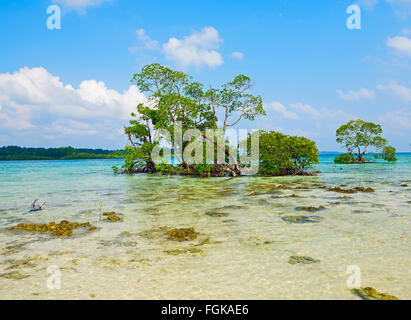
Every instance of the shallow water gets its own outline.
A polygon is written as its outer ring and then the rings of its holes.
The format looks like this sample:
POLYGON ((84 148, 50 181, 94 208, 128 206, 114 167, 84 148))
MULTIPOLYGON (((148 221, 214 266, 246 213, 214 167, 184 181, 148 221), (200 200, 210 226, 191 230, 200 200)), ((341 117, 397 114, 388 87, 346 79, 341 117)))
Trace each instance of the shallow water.
POLYGON ((411 154, 400 154, 396 164, 334 165, 330 156, 321 156, 318 168, 322 173, 315 177, 265 177, 217 178, 163 177, 142 175, 130 176, 112 174, 111 165, 121 165, 122 160, 42 161, 0 162, 0 299, 43 299, 47 298, 70 299, 357 299, 347 287, 347 267, 353 265, 361 268, 361 286, 370 286, 403 299, 411 299, 410 248, 411 154), (99 228, 91 233, 74 233, 73 238, 59 239, 42 233, 14 232, 6 229, 19 223, 44 223, 62 220, 91 223, 99 228), (177 243, 158 232, 143 232, 165 226, 172 228, 193 227, 199 234, 196 240, 177 243), (374 193, 341 194, 322 188, 319 184, 327 186, 370 187, 375 189, 374 193), (47 285, 49 266, 57 266, 61 272, 61 289, 50 289, 47 285), (113 223, 99 220, 99 201, 103 201, 102 211, 116 211, 125 221, 113 223), (289 223, 285 217, 302 215, 319 217, 312 223, 289 223), (292 264, 288 262, 291 256, 306 256, 321 261, 313 264, 292 264), (43 211, 27 213, 34 199, 47 202, 43 211), (317 212, 297 211, 300 206, 325 207, 317 212), (273 185, 287 185, 290 189, 273 189, 273 185))

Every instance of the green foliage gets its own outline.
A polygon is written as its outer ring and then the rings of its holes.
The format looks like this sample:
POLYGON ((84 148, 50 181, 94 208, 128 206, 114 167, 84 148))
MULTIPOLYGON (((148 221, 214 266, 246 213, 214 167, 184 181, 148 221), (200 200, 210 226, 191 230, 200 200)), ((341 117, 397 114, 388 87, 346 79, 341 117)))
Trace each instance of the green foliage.
POLYGON ((156 172, 161 175, 173 175, 178 173, 179 169, 176 167, 170 164, 159 164, 155 166, 156 172))
POLYGON ((382 129, 380 125, 375 124, 371 122, 366 122, 362 120, 358 119, 356 120, 352 120, 338 128, 336 132, 336 141, 339 143, 344 145, 347 150, 349 154, 355 154, 357 158, 356 162, 364 162, 364 155, 368 153, 366 148, 373 147, 378 151, 383 149, 387 145, 387 140, 381 137, 382 133, 382 129))
POLYGON ((396 154, 396 150, 394 147, 390 146, 385 146, 382 151, 383 152, 374 156, 377 158, 382 159, 386 161, 393 162, 397 161, 396 154))
POLYGON ((341 154, 334 158, 334 163, 342 164, 351 162, 355 160, 354 156, 353 154, 349 154, 343 153, 345 154, 341 154))
MULTIPOLYGON (((220 109, 224 115, 223 130, 238 123, 241 119, 254 120, 256 116, 265 115, 261 96, 253 96, 247 92, 252 86, 250 78, 243 75, 237 76, 234 80, 223 85, 221 89, 210 89, 205 92, 201 83, 193 81, 188 75, 155 63, 144 66, 140 73, 134 75, 131 81, 135 85, 148 96, 148 102, 137 105, 137 113, 132 113, 132 118, 125 130, 131 145, 126 148, 127 154, 123 168, 129 172, 155 172, 157 167, 151 159, 151 151, 160 142, 152 137, 152 130, 165 129, 170 133, 170 139, 174 141, 174 126, 180 122, 182 126, 182 134, 189 129, 197 129, 202 132, 203 138, 207 138, 206 129, 217 129, 217 113, 220 109), (236 120, 228 121, 236 115, 236 120)), ((219 146, 232 159, 236 159, 236 155, 230 155, 225 146, 219 146)), ((180 163, 185 163, 183 159, 177 159, 180 163)), ((183 150, 188 142, 183 142, 183 150)), ((216 147, 218 143, 214 140, 216 147)))
POLYGON ((260 131, 259 136, 259 150, 260 154, 259 173, 261 175, 277 175, 302 174, 305 168, 318 163, 319 154, 315 142, 303 137, 290 136, 280 133, 272 131, 268 132, 260 131))
POLYGON ((29 148, 14 146, 0 147, 0 161, 9 160, 60 160, 83 159, 103 159, 124 158, 126 154, 124 150, 118 150, 114 151, 99 149, 76 149, 72 147, 50 148, 29 148))
MULTIPOLYGON (((205 93, 206 101, 214 112, 219 109, 223 110, 225 114, 222 128, 224 132, 229 127, 236 125, 241 119, 253 120, 258 116, 265 116, 266 114, 263 107, 263 102, 261 97, 252 95, 246 92, 253 87, 251 79, 244 75, 237 75, 234 80, 223 85, 220 90, 214 89, 210 89, 205 93), (231 117, 236 117, 235 119, 230 121, 231 117)), ((216 128, 216 119, 213 123, 216 128)))
POLYGON ((210 173, 212 166, 213 165, 205 164, 195 164, 194 167, 194 171, 197 175, 208 174, 210 173))

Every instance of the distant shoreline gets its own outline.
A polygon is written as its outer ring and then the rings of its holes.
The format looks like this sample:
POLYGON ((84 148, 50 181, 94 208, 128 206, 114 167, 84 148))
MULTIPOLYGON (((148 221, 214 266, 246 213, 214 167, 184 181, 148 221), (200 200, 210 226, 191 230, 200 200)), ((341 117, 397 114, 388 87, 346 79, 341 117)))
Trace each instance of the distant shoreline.
POLYGON ((30 148, 14 146, 6 146, 4 147, 0 147, 0 161, 13 161, 36 160, 40 161, 45 160, 74 160, 119 159, 124 159, 126 154, 126 150, 110 150, 98 149, 76 148, 71 147, 49 148, 30 148))

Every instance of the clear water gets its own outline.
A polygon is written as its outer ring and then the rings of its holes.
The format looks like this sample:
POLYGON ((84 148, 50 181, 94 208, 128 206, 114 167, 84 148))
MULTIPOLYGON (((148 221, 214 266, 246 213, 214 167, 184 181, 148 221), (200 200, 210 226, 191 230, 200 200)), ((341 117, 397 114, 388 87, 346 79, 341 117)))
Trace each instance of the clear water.
POLYGON ((321 156, 318 168, 322 173, 315 177, 284 177, 262 178, 255 177, 202 179, 186 177, 130 176, 112 174, 111 166, 123 164, 121 160, 42 161, 0 162, 0 299, 7 299, 322 299, 356 299, 347 286, 347 266, 358 266, 361 271, 361 285, 372 287, 403 299, 411 299, 410 246, 411 154, 400 154, 396 164, 334 165, 331 156, 321 156), (42 223, 63 220, 89 222, 98 227, 96 231, 85 234, 75 234, 72 238, 58 239, 40 233, 12 232, 7 228, 23 222, 42 223), (196 240, 189 242, 176 242, 160 236, 147 237, 142 231, 163 227, 193 227, 200 233, 196 240), (375 193, 356 193, 343 200, 344 195, 319 188, 316 184, 355 187, 360 185, 375 188, 375 193), (124 222, 112 223, 99 220, 99 201, 103 201, 103 211, 115 211, 123 216, 124 222), (284 222, 283 216, 322 216, 322 220, 317 223, 296 224, 284 222), (61 288, 47 287, 49 266, 57 266, 61 273, 61 288), (290 256, 308 256, 321 262, 307 265, 288 263, 290 256), (43 211, 26 214, 35 198, 47 202, 43 211), (308 186, 307 190, 269 190, 272 184, 283 184, 291 187, 308 186), (322 206, 326 209, 314 213, 296 211, 296 206, 322 206), (218 217, 205 214, 211 212, 224 213, 218 217))

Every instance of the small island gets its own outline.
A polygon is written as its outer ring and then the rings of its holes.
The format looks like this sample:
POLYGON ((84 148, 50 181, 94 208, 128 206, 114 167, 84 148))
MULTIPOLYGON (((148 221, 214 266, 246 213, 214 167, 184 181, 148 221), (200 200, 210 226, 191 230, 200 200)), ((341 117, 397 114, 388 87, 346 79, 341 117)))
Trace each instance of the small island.
POLYGON ((365 155, 369 154, 373 154, 375 159, 382 159, 391 162, 395 162, 397 159, 395 154, 396 150, 394 147, 387 145, 388 141, 381 136, 383 131, 380 125, 358 119, 357 120, 353 120, 341 126, 336 132, 337 142, 344 145, 347 151, 346 153, 341 154, 334 159, 334 162, 340 164, 357 164, 372 163, 372 159, 365 158, 365 155), (374 152, 367 151, 370 147, 374 148, 374 152))
POLYGON ((124 132, 130 143, 125 149, 127 153, 124 165, 120 168, 114 166, 113 170, 115 174, 156 173, 162 175, 186 175, 206 177, 240 176, 248 173, 253 162, 258 164, 257 169, 251 173, 263 176, 312 175, 311 166, 318 163, 319 154, 315 142, 304 137, 290 136, 274 131, 249 133, 247 138, 234 146, 225 138, 228 131, 242 120, 254 121, 256 117, 265 116, 262 98, 249 92, 253 86, 252 79, 244 75, 238 75, 231 81, 222 85, 221 88, 204 90, 205 85, 193 81, 191 76, 155 63, 143 67, 141 73, 134 75, 131 82, 148 95, 148 102, 137 105, 137 113, 131 113, 132 118, 124 132), (157 161, 151 156, 160 148, 160 155, 164 157, 164 142, 173 144, 168 158, 157 161), (166 138, 161 141, 154 135, 154 131, 165 133, 166 138), (257 146, 253 152, 253 145, 257 146))

